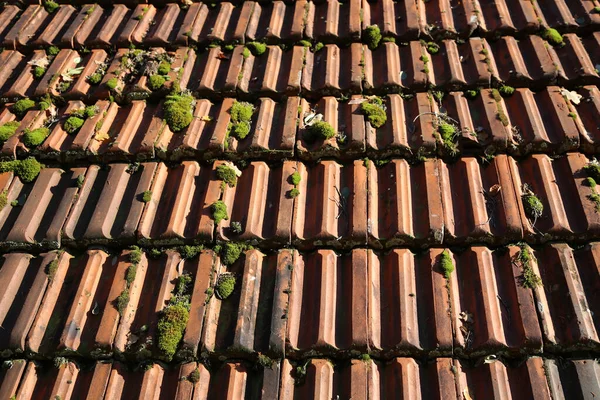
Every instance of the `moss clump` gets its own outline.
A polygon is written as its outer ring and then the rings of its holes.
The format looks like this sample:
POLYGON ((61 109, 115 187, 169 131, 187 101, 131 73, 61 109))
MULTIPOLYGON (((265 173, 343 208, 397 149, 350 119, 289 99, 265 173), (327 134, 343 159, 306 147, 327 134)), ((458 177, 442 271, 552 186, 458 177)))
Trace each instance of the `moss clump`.
POLYGON ((50 14, 54 12, 59 8, 59 4, 54 1, 50 0, 46 0, 42 2, 44 9, 50 14))
POLYGON ((336 133, 332 126, 328 122, 322 121, 316 121, 311 125, 306 128, 306 134, 305 139, 310 143, 314 142, 317 140, 327 140, 333 138, 336 134, 336 133))
POLYGON ((301 40, 297 42, 297 44, 298 46, 307 47, 309 48, 312 47, 312 43, 310 41, 306 40, 301 40))
POLYGON ((596 162, 597 161, 592 161, 587 164, 583 169, 589 177, 593 178, 596 182, 600 182, 600 163, 596 162))
POLYGON ((130 266, 129 266, 126 272, 126 282, 129 287, 133 282, 135 279, 137 271, 137 265, 135 264, 130 266))
POLYGON ((391 36, 387 36, 382 38, 382 42, 387 43, 396 43, 396 38, 391 36))
POLYGON ((177 349, 177 347, 182 338, 189 319, 189 309, 185 304, 177 303, 168 306, 162 311, 160 319, 158 323, 158 335, 157 340, 159 349, 167 361, 171 361, 171 360, 177 349))
POLYGON ((473 99, 476 98, 479 93, 479 90, 468 90, 464 92, 465 97, 469 99, 473 99))
POLYGON ((171 65, 168 61, 164 60, 160 62, 158 69, 158 74, 163 75, 168 75, 171 70, 171 65))
POLYGON ((535 259, 528 245, 524 244, 519 244, 520 250, 516 257, 517 264, 519 264, 523 270, 520 281, 522 285, 527 288, 533 289, 543 284, 542 283, 541 278, 535 273, 530 263, 535 259))
POLYGON ((550 28, 546 28, 542 33, 542 37, 554 46, 560 46, 564 45, 564 40, 562 36, 556 29, 550 28))
POLYGON ((376 49, 379 45, 382 38, 380 28, 376 25, 371 25, 364 30, 363 35, 363 42, 372 50, 376 49))
POLYGON ((71 116, 63 123, 63 128, 67 133, 72 134, 73 134, 79 131, 79 130, 83 125, 85 121, 81 118, 76 116, 71 116))
POLYGON ((129 289, 125 288, 117 298, 116 300, 116 304, 115 306, 120 315, 122 316, 128 305, 130 300, 130 294, 129 289))
POLYGON ((55 57, 60 51, 60 49, 58 47, 54 46, 50 46, 50 47, 46 49, 46 54, 51 57, 55 57))
POLYGON ((27 112, 29 110, 35 108, 36 104, 35 101, 32 100, 28 98, 24 98, 17 101, 12 107, 12 112, 19 118, 23 118, 27 112))
POLYGON ((316 43, 313 49, 313 53, 316 53, 320 51, 324 48, 325 45, 321 42, 317 42, 319 43, 316 43))
POLYGON ((301 176, 299 172, 297 171, 295 171, 291 176, 290 178, 291 182, 294 186, 297 186, 301 181, 301 176))
POLYGON ((71 117, 75 117, 79 118, 83 120, 94 117, 97 113, 98 111, 98 107, 94 105, 80 109, 71 111, 70 114, 71 117))
POLYGON ((223 164, 218 166, 216 170, 217 179, 221 180, 225 183, 230 187, 235 187, 237 183, 237 178, 236 171, 232 168, 228 166, 223 164))
POLYGON ((193 110, 194 98, 190 95, 173 94, 166 97, 166 100, 164 104, 165 111, 164 113, 166 121, 172 131, 179 132, 189 126, 193 119, 193 110))
POLYGON ((218 200, 211 205, 212 217, 216 224, 218 224, 223 220, 228 220, 228 215, 227 208, 226 204, 222 201, 218 200))
POLYGON ((76 181, 76 184, 78 188, 82 188, 85 180, 85 176, 83 174, 79 174, 76 181))
POLYGON ((453 125, 446 122, 441 122, 438 127, 438 131, 442 137, 443 141, 452 140, 455 134, 455 128, 453 125))
POLYGON ((439 260, 439 266, 442 272, 446 279, 450 279, 451 275, 455 268, 451 258, 447 250, 444 250, 441 254, 439 260))
POLYGON ((220 300, 224 300, 228 298, 233 292, 235 288, 236 280, 235 276, 229 273, 225 273, 220 275, 217 281, 215 288, 215 294, 220 300))
POLYGON ((292 188, 289 192, 289 196, 290 198, 294 198, 298 196, 300 193, 299 189, 295 188, 292 188))
POLYGON ((510 86, 504 85, 502 85, 498 90, 501 96, 506 97, 508 97, 514 94, 515 90, 515 88, 510 86))
POLYGON ((244 59, 247 59, 250 55, 251 54, 249 49, 248 48, 244 48, 242 52, 242 55, 244 59))
POLYGON ((46 69, 40 66, 36 66, 33 70, 33 75, 35 79, 41 79, 44 75, 46 73, 46 69))
POLYGON ((58 267, 58 260, 58 256, 54 259, 46 266, 45 271, 49 281, 52 282, 56 274, 58 267))
POLYGON ((585 180, 585 184, 589 187, 593 189, 595 189, 597 185, 597 184, 594 178, 588 177, 585 180))
POLYGON ((147 203, 151 201, 152 199, 152 192, 148 190, 149 191, 144 191, 142 194, 142 202, 147 203))
POLYGON ((153 75, 149 77, 148 81, 148 85, 151 90, 154 91, 161 89, 164 85, 166 81, 165 77, 164 77, 160 75, 153 75))
POLYGON ((543 212, 544 208, 543 204, 539 198, 534 194, 530 192, 523 195, 522 198, 524 209, 527 216, 531 219, 535 220, 541 216, 543 212))
POLYGON ((131 263, 135 265, 139 264, 141 260, 143 253, 143 252, 140 247, 136 246, 132 246, 130 249, 130 252, 128 256, 131 263))
POLYGON ((187 259, 191 259, 195 257, 203 250, 203 246, 201 245, 194 245, 196 246, 189 245, 179 246, 178 250, 182 258, 187 259))
POLYGON ((426 48, 429 54, 434 55, 438 53, 440 49, 440 47, 437 43, 433 42, 430 42, 426 43, 426 48))
POLYGON ((33 130, 26 130, 23 137, 23 142, 27 147, 32 148, 36 147, 43 143, 44 140, 48 137, 50 133, 49 129, 45 127, 41 127, 33 130))
POLYGON ((272 368, 275 363, 275 361, 269 357, 265 355, 261 354, 260 353, 257 360, 258 362, 258 364, 264 368, 267 368, 272 369, 272 368))
POLYGON ((265 53, 267 47, 266 44, 258 42, 250 42, 246 44, 246 48, 249 49, 251 53, 255 56, 259 56, 265 53))
POLYGON ((113 77, 106 82, 106 85, 109 90, 115 90, 118 84, 118 79, 115 77, 113 77))
MULTIPOLYGON (((103 77, 102 74, 98 73, 91 74, 93 75, 88 76, 87 81, 92 85, 96 85, 100 83, 103 77)), ((115 86, 116 88, 116 85, 115 86)))
POLYGON ((235 263, 244 251, 250 249, 251 247, 242 243, 227 242, 221 249, 220 253, 221 257, 221 260, 224 265, 231 265, 235 263))
POLYGON ((200 381, 200 373, 198 368, 196 368, 188 375, 187 380, 192 383, 194 384, 200 381))
POLYGON ((8 198, 8 192, 5 190, 0 193, 0 211, 4 209, 6 206, 8 202, 7 196, 8 198))
POLYGON ((362 113, 366 116, 370 124, 375 128, 379 128, 385 124, 387 117, 385 107, 382 100, 378 97, 373 97, 361 103, 361 109, 362 113))
POLYGON ((14 135, 20 124, 18 121, 10 121, 0 126, 0 142, 2 143, 4 142, 14 135))
POLYGON ((42 164, 40 164, 34 157, 30 157, 23 160, 17 160, 0 162, 0 172, 4 172, 13 171, 22 181, 26 183, 31 182, 38 176, 42 168, 42 164))
POLYGON ((255 109, 251 103, 245 102, 241 102, 235 101, 230 110, 231 122, 230 127, 230 134, 240 140, 244 139, 250 133, 251 127, 251 119, 255 109))
POLYGON ((369 354, 363 354, 359 357, 362 361, 367 362, 371 361, 371 358, 369 354))

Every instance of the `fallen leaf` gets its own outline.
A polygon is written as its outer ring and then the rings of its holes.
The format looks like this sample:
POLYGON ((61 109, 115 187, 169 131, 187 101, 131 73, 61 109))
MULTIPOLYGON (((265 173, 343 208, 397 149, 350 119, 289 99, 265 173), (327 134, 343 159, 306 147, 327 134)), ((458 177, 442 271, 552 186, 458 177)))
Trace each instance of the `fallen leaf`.
POLYGON ((495 184, 490 188, 489 192, 491 196, 495 196, 499 194, 501 190, 501 186, 499 184, 495 184))
POLYGON ((574 91, 570 91, 564 88, 560 90, 560 93, 567 98, 567 100, 571 101, 572 103, 576 105, 580 104, 581 98, 582 100, 582 95, 581 95, 574 91))
POLYGON ((230 58, 230 56, 222 52, 220 52, 217 56, 218 59, 225 60, 229 60, 230 58))
POLYGON ((319 113, 319 114, 312 112, 311 112, 305 116, 303 121, 306 126, 310 126, 315 123, 315 122, 320 121, 323 119, 323 115, 319 113))
POLYGON ((366 101, 368 99, 362 98, 356 98, 358 99, 353 99, 348 102, 349 105, 360 104, 366 101))
POLYGON ((106 141, 110 139, 110 137, 107 132, 99 132, 95 135, 95 139, 99 141, 106 141))
POLYGON ((35 60, 30 61, 27 63, 28 65, 37 66, 44 68, 45 68, 49 65, 49 61, 47 57, 45 56, 42 57, 35 60))
POLYGON ((484 364, 490 364, 496 361, 497 360, 497 356, 495 355, 490 355, 486 357, 485 356, 484 364))
POLYGON ((85 67, 79 67, 77 68, 69 69, 67 72, 68 75, 72 76, 79 75, 83 72, 84 68, 85 67))

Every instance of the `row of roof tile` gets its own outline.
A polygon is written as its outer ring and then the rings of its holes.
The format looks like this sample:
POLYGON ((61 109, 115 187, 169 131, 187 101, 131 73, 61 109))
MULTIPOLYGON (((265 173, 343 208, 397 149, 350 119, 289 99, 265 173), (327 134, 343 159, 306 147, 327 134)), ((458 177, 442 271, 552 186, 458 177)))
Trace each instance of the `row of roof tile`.
POLYGON ((0 271, 0 282, 5 289, 0 296, 0 342, 3 357, 20 356, 51 358, 61 355, 139 360, 162 358, 156 346, 159 313, 166 306, 179 275, 190 274, 190 318, 176 355, 176 359, 221 358, 242 358, 254 360, 259 353, 274 357, 299 359, 316 356, 348 358, 367 353, 386 360, 397 356, 430 357, 460 355, 466 357, 497 355, 512 357, 545 352, 561 355, 574 351, 599 351, 599 314, 600 244, 596 242, 574 249, 565 244, 544 245, 537 250, 529 249, 530 261, 523 265, 522 248, 514 246, 493 251, 484 247, 473 247, 454 253, 444 250, 456 268, 451 272, 441 270, 442 249, 432 249, 415 255, 405 248, 382 253, 367 249, 356 249, 340 255, 331 250, 301 253, 296 250, 281 250, 275 254, 266 255, 257 250, 249 250, 227 267, 212 250, 203 250, 198 257, 185 260, 175 250, 167 250, 158 256, 142 256, 131 284, 126 276, 131 263, 128 251, 113 255, 100 248, 81 253, 53 252, 34 256, 23 253, 4 254, 0 271), (233 293, 225 301, 210 295, 221 274, 234 274, 236 281, 233 293), (129 301, 120 314, 117 305, 119 296, 128 287, 129 301), (526 286, 527 273, 542 278, 532 289, 526 286))
POLYGON ((7 205, 0 212, 0 237, 4 248, 59 248, 61 243, 82 247, 90 243, 143 243, 154 245, 200 242, 208 243, 217 240, 242 240, 266 248, 292 244, 304 248, 325 246, 346 247, 368 245, 378 248, 406 245, 419 247, 440 244, 486 243, 500 245, 524 239, 531 243, 559 240, 583 241, 598 238, 600 234, 600 215, 591 196, 595 189, 585 184, 587 175, 583 169, 590 161, 578 152, 554 160, 545 155, 535 155, 519 162, 507 156, 499 155, 488 164, 481 164, 474 158, 465 157, 453 164, 446 164, 438 159, 411 166, 404 160, 393 160, 379 168, 363 160, 344 165, 326 160, 310 166, 290 160, 272 167, 263 162, 252 162, 243 172, 236 187, 229 187, 218 180, 215 169, 222 161, 206 167, 190 160, 171 168, 162 163, 144 163, 140 165, 110 164, 104 166, 76 167, 66 171, 56 168, 44 168, 35 183, 24 184, 11 173, 0 174, 0 191, 6 191, 7 205), (541 215, 535 222, 524 206, 524 196, 532 191, 544 205, 541 215), (226 204, 229 219, 221 221, 215 229, 211 205, 220 198, 226 204), (301 177, 296 198, 291 197, 291 175, 297 171, 301 177), (236 234, 230 227, 234 221, 241 223, 241 234, 236 234), (151 199, 144 204, 143 193, 151 192, 151 199))
MULTIPOLYGON (((416 160, 434 155, 451 160, 457 155, 486 157, 506 153, 518 156, 534 153, 558 154, 579 151, 594 155, 600 148, 600 93, 596 86, 586 86, 576 91, 583 99, 578 106, 565 99, 561 88, 552 86, 539 92, 518 88, 512 96, 498 99, 490 89, 484 89, 475 99, 467 99, 463 92, 451 92, 440 101, 427 93, 419 93, 414 96, 388 95, 383 98, 388 121, 380 128, 374 128, 361 113, 361 95, 352 96, 349 102, 327 96, 314 103, 299 97, 289 97, 279 101, 264 97, 253 103, 255 110, 248 136, 242 140, 229 135, 233 98, 212 101, 197 99, 192 124, 181 133, 173 133, 163 119, 163 104, 134 100, 129 106, 103 100, 96 101, 97 115, 87 120, 77 133, 67 134, 63 124, 72 112, 82 109, 86 104, 73 100, 58 110, 57 118, 50 118, 49 111, 32 110, 25 115, 14 135, 1 144, 0 156, 7 160, 33 155, 40 159, 71 163, 75 161, 97 162, 201 159, 210 160, 216 157, 235 160, 245 159, 278 160, 295 156, 304 160, 317 160, 323 157, 334 157, 341 160, 369 157, 380 159, 392 156, 416 160), (307 134, 305 119, 314 113, 322 115, 338 134, 334 138, 313 141, 307 134), (456 150, 449 149, 442 141, 438 131, 440 114, 456 122, 456 150), (46 125, 52 120, 50 136, 36 148, 27 148, 24 142, 26 132, 46 125)), ((0 110, 0 125, 15 120, 10 106, 0 110)))
MULTIPOLYGON (((574 86, 600 83, 600 32, 583 39, 573 34, 564 35, 567 45, 554 49, 538 36, 531 36, 519 41, 507 35, 492 43, 480 38, 471 38, 464 44, 457 45, 454 41, 444 39, 437 54, 429 54, 424 44, 414 41, 404 46, 385 42, 375 52, 358 42, 342 48, 332 44, 315 53, 302 46, 295 46, 285 51, 278 46, 268 46, 263 56, 243 55, 244 46, 236 46, 230 53, 217 46, 201 53, 184 46, 170 53, 174 60, 167 88, 176 80, 181 88, 189 90, 199 96, 214 98, 233 96, 252 98, 263 96, 279 98, 285 95, 300 95, 313 99, 329 95, 348 95, 353 93, 384 94, 401 90, 425 91, 433 87, 444 91, 472 89, 502 82, 515 87, 530 87, 539 91, 549 85, 574 86)), ((146 76, 129 76, 122 65, 122 59, 130 50, 120 48, 112 58, 103 50, 97 49, 82 55, 75 50, 63 49, 51 62, 43 76, 38 80, 34 79, 32 63, 45 57, 44 50, 35 50, 28 57, 15 50, 5 50, 0 56, 0 60, 6 67, 0 74, 0 94, 2 98, 37 97, 48 94, 69 99, 89 101, 108 98, 106 83, 113 78, 118 78, 117 93, 132 98, 152 96, 146 76), (89 84, 88 79, 103 62, 107 65, 107 72, 99 86, 89 84), (84 69, 66 88, 61 75, 79 66, 84 69)))
POLYGON ((398 358, 386 363, 356 360, 338 366, 325 359, 312 359, 299 366, 287 360, 274 363, 271 367, 253 367, 242 362, 227 362, 209 370, 205 365, 192 362, 169 368, 156 364, 135 370, 117 362, 98 362, 90 366, 81 367, 70 361, 56 368, 31 361, 14 360, 10 369, 0 372, 0 395, 8 399, 10 395, 20 399, 127 399, 269 399, 303 399, 314 398, 327 399, 338 398, 362 400, 394 397, 398 399, 468 399, 473 398, 496 399, 592 399, 600 389, 600 366, 596 360, 571 360, 561 361, 532 357, 517 365, 506 365, 499 361, 494 361, 475 367, 461 361, 448 358, 440 358, 431 362, 419 363, 409 358, 398 358))
POLYGON ((168 1, 155 1, 145 4, 131 0, 112 6, 113 2, 101 2, 96 6, 83 1, 74 4, 85 4, 79 10, 69 2, 50 15, 36 0, 21 13, 17 6, 6 6, 0 15, 0 41, 8 48, 34 47, 54 44, 68 47, 91 46, 120 46, 129 44, 160 45, 185 45, 193 43, 206 44, 211 41, 240 42, 262 40, 269 42, 294 41, 304 38, 328 42, 344 42, 360 40, 362 30, 371 25, 379 25, 384 36, 413 41, 423 36, 444 37, 467 37, 473 34, 489 37, 535 33, 545 26, 556 27, 565 32, 589 32, 600 28, 600 15, 595 11, 593 2, 581 0, 570 1, 553 0, 541 8, 534 3, 514 0, 500 0, 492 3, 476 0, 455 5, 447 0, 436 0, 425 2, 413 0, 405 2, 388 0, 371 2, 366 0, 331 1, 262 2, 242 1, 234 3, 223 2, 212 8, 212 4, 194 3, 185 9, 174 2, 158 9, 154 6, 168 1))

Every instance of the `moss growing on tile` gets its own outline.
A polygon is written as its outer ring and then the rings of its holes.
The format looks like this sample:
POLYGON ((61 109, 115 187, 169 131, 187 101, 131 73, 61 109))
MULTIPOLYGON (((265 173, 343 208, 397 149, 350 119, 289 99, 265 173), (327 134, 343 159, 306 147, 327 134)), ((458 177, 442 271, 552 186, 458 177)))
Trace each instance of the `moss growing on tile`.
POLYGON ((142 12, 133 18, 137 20, 142 20, 145 15, 149 10, 149 7, 143 7, 141 11, 142 12))
POLYGON ((46 266, 45 271, 49 281, 51 282, 53 281, 57 271, 58 267, 58 262, 59 256, 57 255, 58 256, 54 259, 46 266))
POLYGON ((194 384, 200 381, 200 372, 198 368, 196 368, 187 376, 187 380, 192 383, 194 384))
POLYGON ((506 97, 508 97, 514 94, 515 90, 515 88, 510 86, 504 85, 502 85, 498 90, 501 96, 506 97))
POLYGON ((313 53, 316 53, 320 51, 324 48, 325 45, 321 42, 319 42, 315 44, 313 50, 312 48, 313 53))
POLYGON ((295 187, 288 192, 290 198, 294 198, 298 196, 300 193, 299 189, 295 187))
POLYGON ((211 205, 212 218, 216 222, 214 223, 218 225, 222 220, 228 220, 228 213, 226 204, 223 201, 219 200, 215 202, 211 205))
POLYGON ((69 134, 73 134, 79 131, 80 129, 83 125, 85 121, 81 118, 76 116, 71 116, 64 122, 63 127, 63 129, 69 134))
POLYGON ((106 85, 109 90, 115 90, 118 84, 118 79, 115 77, 113 77, 106 82, 106 85))
POLYGON ((142 249, 137 246, 133 246, 130 248, 130 252, 128 256, 130 262, 135 265, 139 264, 141 260, 143 253, 142 249))
POLYGON ((450 255, 447 250, 445 250, 440 254, 439 261, 439 266, 443 274, 446 279, 450 279, 451 275, 455 268, 450 255))
POLYGON ((82 188, 85 180, 85 175, 81 174, 77 176, 76 183, 76 184, 78 188, 82 188))
POLYGON ((235 169, 232 168, 227 165, 223 164, 216 167, 216 172, 217 178, 225 183, 230 187, 235 187, 237 183, 237 177, 235 169))
POLYGON ((228 242, 222 246, 220 252, 221 260, 224 265, 231 265, 235 263, 239 258, 244 251, 253 248, 243 243, 228 242))
POLYGON ((152 199, 152 191, 151 191, 148 190, 143 192, 141 197, 142 201, 142 202, 147 203, 151 201, 152 199))
POLYGON ((125 288, 121 293, 118 297, 117 297, 115 306, 120 316, 122 316, 126 309, 129 303, 130 299, 130 294, 129 289, 125 288))
POLYGON ((328 122, 324 121, 316 121, 311 125, 306 128, 305 140, 310 143, 314 142, 317 140, 327 140, 331 138, 335 137, 336 133, 332 126, 328 122))
POLYGON ((242 52, 242 55, 244 59, 247 59, 250 55, 251 54, 249 49, 246 47, 245 47, 242 52))
MULTIPOLYGON (((88 75, 87 81, 92 85, 96 85, 100 83, 103 77, 103 75, 99 73, 95 73, 89 76, 88 75)), ((115 86, 116 88, 116 85, 115 86)))
POLYGON ((536 274, 531 265, 534 258, 530 248, 527 244, 519 243, 520 250, 516 256, 516 260, 517 264, 519 264, 523 271, 522 275, 520 277, 520 282, 522 286, 528 288, 533 289, 537 287, 542 285, 541 278, 536 274))
POLYGON ((148 85, 151 90, 154 91, 161 89, 164 85, 166 81, 165 77, 164 77, 160 75, 153 75, 148 78, 148 85))
POLYGON ((257 360, 258 364, 262 367, 265 368, 272 369, 274 364, 275 364, 275 360, 274 360, 267 356, 263 354, 259 354, 257 360))
POLYGON ((434 55, 438 53, 439 53, 440 47, 437 43, 433 42, 427 42, 425 45, 426 48, 429 54, 434 55))
POLYGON ((189 126, 193 119, 193 111, 194 99, 191 95, 181 94, 172 94, 167 96, 164 105, 165 111, 164 115, 167 123, 172 131, 179 132, 189 126))
POLYGON ((365 362, 367 362, 371 361, 371 356, 368 354, 363 354, 358 358, 361 360, 365 362))
POLYGON ((312 43, 310 41, 306 40, 301 40, 296 43, 299 46, 305 47, 309 48, 312 47, 312 43))
POLYGON ((562 46, 565 44, 562 36, 556 29, 552 28, 546 28, 546 29, 542 31, 542 37, 547 41, 554 46, 562 46))
POLYGON ((525 212, 528 218, 532 219, 535 222, 538 218, 542 216, 544 208, 543 204, 539 198, 526 186, 524 188, 524 193, 522 196, 522 200, 525 212))
POLYGON ((259 56, 265 53, 267 47, 265 43, 255 42, 250 42, 246 44, 246 48, 250 50, 251 53, 255 56, 259 56))
POLYGON ((297 171, 295 171, 290 177, 290 182, 295 186, 297 186, 301 181, 301 176, 299 172, 297 171))
POLYGON ((236 280, 235 276, 230 273, 224 273, 219 275, 217 282, 215 286, 215 294, 219 300, 223 300, 227 299, 233 292, 235 288, 236 280))
POLYGON ((16 200, 16 199, 12 201, 11 204, 12 207, 19 207, 21 204, 20 205, 19 200, 16 200))
POLYGON ((188 287, 191 282, 191 277, 186 274, 179 276, 177 281, 171 298, 168 305, 161 311, 158 326, 157 345, 161 354, 161 358, 166 361, 171 361, 183 336, 189 318, 190 296, 188 293, 188 287))
POLYGON ((183 259, 191 259, 197 256, 202 251, 204 247, 201 245, 185 245, 180 247, 179 246, 178 251, 183 259))
POLYGON ((5 190, 0 193, 0 211, 2 211, 6 206, 8 202, 8 194, 7 190, 5 190))
POLYGON ((33 75, 35 79, 41 79, 44 75, 46 73, 46 69, 40 66, 35 66, 33 70, 33 75))
POLYGON ((600 164, 597 160, 593 160, 587 164, 583 169, 588 176, 592 178, 597 182, 600 182, 600 164))
POLYGON ((30 157, 24 160, 20 160, 6 161, 0 162, 0 172, 4 172, 13 171, 22 181, 26 183, 31 182, 38 176, 42 168, 42 164, 40 164, 34 157, 30 157))
POLYGON ((164 60, 160 62, 158 69, 158 74, 163 75, 168 75, 171 70, 171 65, 168 61, 164 60))
POLYGON ((380 29, 377 25, 371 25, 366 28, 363 33, 363 41, 371 50, 375 50, 379 45, 381 41, 382 37, 380 29))
POLYGON ((231 122, 229 126, 229 131, 232 136, 240 140, 244 139, 250 133, 251 127, 251 119, 255 109, 251 103, 235 101, 230 110, 231 122))
POLYGON ((46 54, 51 57, 54 57, 59 54, 60 50, 57 46, 51 46, 46 49, 46 54))
POLYGON ((42 3, 43 6, 46 11, 51 14, 53 13, 60 7, 58 3, 52 0, 44 0, 42 3))
POLYGON ((18 100, 16 103, 13 104, 11 111, 19 118, 23 118, 27 112, 31 109, 35 108, 36 104, 35 101, 32 100, 28 98, 18 100))
POLYGON ((47 127, 42 127, 32 130, 25 130, 23 137, 23 143, 29 148, 33 148, 38 146, 43 143, 45 139, 50 135, 50 131, 47 127))
POLYGON ((396 38, 392 36, 386 36, 382 38, 382 42, 385 43, 396 43, 396 38))
POLYGON ((4 123, 1 127, 0 125, 0 143, 4 142, 14 135, 20 124, 18 121, 12 121, 4 123))
POLYGON ((361 103, 361 111, 367 118, 370 124, 375 128, 379 128, 384 125, 387 119, 386 109, 381 98, 377 97, 372 97, 361 103))
POLYGON ((473 99, 477 97, 479 93, 479 92, 478 88, 477 90, 468 90, 464 92, 465 97, 469 99, 473 99))

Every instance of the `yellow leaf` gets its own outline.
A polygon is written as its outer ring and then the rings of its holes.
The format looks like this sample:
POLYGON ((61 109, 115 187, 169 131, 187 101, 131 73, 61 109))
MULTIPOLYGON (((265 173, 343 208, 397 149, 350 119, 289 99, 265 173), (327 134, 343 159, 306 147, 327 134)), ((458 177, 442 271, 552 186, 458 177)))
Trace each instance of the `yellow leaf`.
POLYGON ((99 141, 105 141, 110 139, 110 136, 105 132, 99 132, 95 135, 95 139, 99 141))

